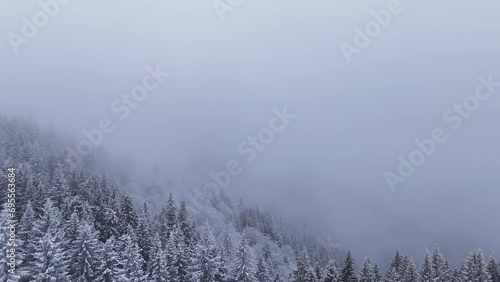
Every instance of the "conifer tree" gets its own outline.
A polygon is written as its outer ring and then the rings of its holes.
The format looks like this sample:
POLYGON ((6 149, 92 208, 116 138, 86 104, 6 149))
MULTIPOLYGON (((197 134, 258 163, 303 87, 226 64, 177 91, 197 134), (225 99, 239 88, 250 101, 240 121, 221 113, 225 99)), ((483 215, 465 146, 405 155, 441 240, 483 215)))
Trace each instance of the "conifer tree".
POLYGON ((33 228, 34 232, 34 239, 35 251, 34 256, 36 260, 33 271, 36 280, 45 281, 65 281, 68 279, 67 274, 67 270, 68 264, 65 260, 65 255, 63 243, 64 237, 63 231, 61 227, 61 215, 59 211, 52 203, 49 198, 45 203, 42 211, 42 215, 39 219, 35 221, 33 228))
POLYGON ((276 274, 273 279, 272 282, 283 282, 283 281, 279 275, 280 274, 276 274))
POLYGON ((484 258, 483 253, 480 249, 471 252, 463 265, 462 270, 461 276, 462 281, 473 282, 491 282, 491 277, 487 270, 487 264, 484 258))
POLYGON ((259 258, 257 265, 256 276, 258 282, 268 282, 270 278, 266 269, 262 258, 259 258))
POLYGON ((348 250, 343 266, 342 270, 341 275, 342 282, 353 282, 357 281, 357 278, 355 272, 355 263, 350 250, 348 250))
POLYGON ((372 269, 371 262, 369 258, 370 257, 366 257, 363 262, 363 264, 358 276, 358 281, 361 282, 372 282, 372 269))
POLYGON ((325 271, 323 279, 321 282, 341 282, 341 272, 339 267, 336 261, 335 260, 331 260, 328 264, 325 271))
POLYGON ((16 223, 10 215, 10 211, 11 207, 6 202, 0 211, 0 282, 9 281, 16 281, 19 277, 17 271, 14 273, 10 272, 11 266, 8 264, 13 263, 14 267, 19 263, 21 263, 20 256, 17 255, 13 258, 9 257, 11 256, 10 249, 13 248, 12 243, 20 243, 10 241, 10 232, 9 227, 11 223, 16 223), (14 259, 14 262, 11 262, 11 259, 14 259))
POLYGON ((186 202, 182 201, 179 209, 178 216, 177 220, 180 231, 184 239, 184 243, 189 247, 192 247, 194 239, 193 232, 194 232, 191 228, 191 224, 190 224, 187 211, 186 202))
POLYGON ((247 241, 245 233, 243 231, 241 238, 234 260, 233 273, 233 280, 240 282, 256 282, 256 279, 254 275, 255 271, 252 260, 252 256, 250 248, 247 241))
POLYGON ((496 260, 494 256, 491 256, 488 262, 487 268, 486 269, 492 280, 491 282, 500 282, 500 266, 498 262, 496 260))
POLYGON ((196 261, 195 261, 197 268, 194 276, 196 279, 196 281, 203 282, 227 281, 227 272, 224 266, 224 262, 217 247, 213 233, 212 229, 207 221, 204 227, 202 236, 198 246, 196 261))
POLYGON ((423 282, 433 282, 434 276, 432 262, 431 255, 429 251, 427 250, 425 255, 424 260, 421 266, 420 273, 420 281, 423 282))
POLYGON ((403 282, 412 282, 417 281, 419 280, 418 273, 415 263, 414 263, 412 258, 406 255, 404 255, 402 261, 402 268, 400 271, 400 275, 402 278, 403 282))
POLYGON ((436 244, 432 253, 431 257, 432 267, 433 281, 438 282, 447 282, 450 280, 451 276, 451 272, 449 268, 448 263, 444 256, 441 252, 438 245, 436 244))
POLYGON ((111 236, 104 244, 103 249, 103 253, 101 267, 101 273, 97 281, 108 282, 120 282, 120 278, 123 277, 123 270, 120 265, 118 253, 116 251, 116 244, 115 237, 111 236))
POLYGON ((127 194, 122 197, 122 198, 120 210, 120 218, 122 223, 122 227, 126 232, 128 226, 130 225, 133 229, 136 229, 138 225, 138 217, 133 204, 132 198, 127 194))
POLYGON ((372 269, 372 273, 371 276, 372 282, 381 282, 382 280, 382 275, 379 269, 378 264, 375 263, 372 269))
POLYGON ((72 244, 72 252, 74 255, 69 268, 69 274, 72 281, 84 282, 89 281, 95 281, 100 276, 102 253, 102 247, 98 239, 97 231, 88 223, 84 223, 79 228, 77 238, 72 244))
POLYGON ((386 275, 385 281, 388 282, 401 282, 403 281, 399 274, 397 269, 395 268, 397 267, 393 267, 389 269, 386 275))
POLYGON ((177 263, 181 255, 178 246, 178 234, 175 229, 169 236, 166 248, 166 261, 169 279, 173 282, 176 282, 181 281, 180 280, 177 263))
POLYGON ((394 276, 393 272, 397 273, 398 275, 399 276, 400 276, 402 271, 401 270, 403 261, 403 258, 400 253, 399 250, 397 250, 391 262, 388 270, 386 274, 386 281, 389 275, 394 276))
POLYGON ((143 270, 146 271, 147 269, 147 265, 150 259, 150 255, 152 246, 152 231, 151 229, 149 209, 148 208, 147 203, 144 203, 142 212, 139 218, 137 233, 137 241, 140 251, 145 263, 143 266, 143 270))
POLYGON ((147 277, 144 272, 142 267, 144 263, 143 259, 138 246, 136 242, 132 238, 129 234, 121 236, 119 245, 121 245, 119 255, 119 261, 122 266, 123 272, 120 278, 122 282, 123 281, 146 281, 147 277))
POLYGON ((21 246, 20 250, 23 254, 23 261, 17 265, 19 265, 19 271, 24 279, 32 279, 32 275, 30 273, 30 269, 36 261, 34 256, 35 250, 33 228, 34 228, 35 216, 34 211, 30 200, 27 204, 27 205, 23 215, 20 221, 19 228, 19 238, 21 242, 21 246))
POLYGON ((165 213, 165 217, 167 226, 167 238, 169 238, 170 233, 175 231, 177 224, 177 210, 175 201, 173 198, 172 193, 169 194, 169 199, 168 199, 165 213))
POLYGON ((161 242, 158 234, 155 234, 153 238, 151 254, 151 258, 149 262, 149 268, 148 266, 149 276, 150 280, 156 282, 168 281, 167 261, 165 253, 161 246, 161 242))

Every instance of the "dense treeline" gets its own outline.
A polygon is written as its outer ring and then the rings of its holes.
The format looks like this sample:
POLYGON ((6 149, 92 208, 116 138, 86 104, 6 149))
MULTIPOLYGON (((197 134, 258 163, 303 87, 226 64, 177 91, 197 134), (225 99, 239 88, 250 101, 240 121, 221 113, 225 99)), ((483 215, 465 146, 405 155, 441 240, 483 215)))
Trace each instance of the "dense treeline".
POLYGON ((41 131, 31 122, 21 119, 10 119, 0 116, 0 187, 7 189, 9 168, 15 169, 16 198, 14 219, 17 223, 16 275, 9 276, 6 264, 8 232, 8 225, 11 221, 6 193, 0 193, 0 247, 0 281, 14 280, 27 281, 238 281, 262 276, 287 277, 294 263, 296 249, 305 247, 313 253, 328 253, 314 251, 323 248, 310 235, 301 233, 283 223, 278 223, 270 214, 253 207, 247 207, 241 202, 235 206, 222 194, 215 199, 208 199, 207 204, 218 209, 225 208, 222 223, 207 216, 196 222, 188 211, 189 207, 186 201, 175 199, 171 193, 161 208, 153 213, 147 202, 141 203, 125 192, 114 178, 102 173, 91 156, 78 163, 68 159, 61 141, 54 133, 41 131))
POLYGON ((153 211, 147 202, 139 203, 121 189, 121 184, 98 169, 90 158, 78 164, 70 163, 65 152, 57 149, 63 145, 51 133, 41 132, 33 123, 18 119, 10 119, 0 116, 0 187, 6 190, 8 168, 14 168, 16 176, 15 212, 16 232, 16 275, 9 274, 7 263, 10 216, 6 193, 0 192, 0 281, 131 281, 228 282, 239 281, 246 282, 283 281, 310 282, 357 281, 361 282, 396 281, 455 281, 500 282, 499 265, 493 257, 486 262, 480 250, 473 251, 460 269, 452 270, 437 246, 431 252, 427 252, 421 267, 417 268, 411 257, 397 253, 386 273, 382 275, 377 265, 366 258, 358 269, 350 251, 341 261, 327 245, 317 241, 316 237, 281 222, 268 213, 256 207, 247 207, 241 202, 235 205, 223 194, 207 202, 222 215, 222 223, 207 216, 200 222, 200 214, 190 214, 190 204, 169 194, 161 209, 153 211))
POLYGON ((412 258, 407 255, 402 255, 397 251, 387 271, 384 276, 376 263, 372 263, 369 257, 366 257, 358 271, 356 269, 354 260, 349 250, 341 265, 332 259, 324 269, 316 268, 312 267, 312 263, 306 251, 303 251, 297 259, 297 266, 292 275, 292 282, 377 282, 381 281, 392 282, 500 282, 500 266, 493 255, 487 262, 484 258, 482 251, 479 249, 471 252, 459 269, 451 269, 447 261, 436 244, 432 252, 427 251, 421 266, 417 268, 412 258))

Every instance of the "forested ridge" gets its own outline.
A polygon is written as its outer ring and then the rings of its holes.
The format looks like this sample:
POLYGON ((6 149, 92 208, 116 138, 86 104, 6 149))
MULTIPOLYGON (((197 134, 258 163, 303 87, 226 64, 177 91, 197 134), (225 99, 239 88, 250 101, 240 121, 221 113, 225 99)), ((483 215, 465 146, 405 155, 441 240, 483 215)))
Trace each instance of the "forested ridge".
POLYGON ((160 208, 130 195, 116 177, 97 166, 91 156, 76 164, 69 160, 62 141, 49 132, 40 129, 30 120, 0 116, 0 248, 0 281, 114 281, 231 282, 235 281, 250 282, 259 281, 336 282, 409 282, 413 281, 432 282, 456 281, 465 282, 500 282, 500 266, 494 257, 486 259, 481 250, 473 250, 459 269, 452 269, 437 245, 426 252, 419 266, 407 255, 396 252, 388 269, 382 269, 368 257, 357 263, 351 251, 341 251, 325 241, 257 207, 244 205, 243 200, 235 203, 223 193, 211 198, 199 193, 184 197, 168 192, 160 208), (9 225, 12 221, 16 223, 16 270, 14 275, 9 272, 9 225), (7 188, 9 169, 15 170, 15 218, 10 218, 7 188))

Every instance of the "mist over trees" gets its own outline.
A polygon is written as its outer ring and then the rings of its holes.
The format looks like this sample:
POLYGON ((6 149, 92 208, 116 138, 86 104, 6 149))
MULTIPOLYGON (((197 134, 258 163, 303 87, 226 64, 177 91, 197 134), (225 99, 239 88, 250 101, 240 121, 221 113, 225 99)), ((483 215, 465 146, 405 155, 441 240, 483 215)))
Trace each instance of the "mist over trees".
POLYGON ((500 265, 494 257, 486 259, 480 249, 473 250, 458 269, 451 268, 446 258, 437 245, 426 251, 421 263, 417 265, 412 257, 396 252, 388 269, 383 270, 367 257, 358 263, 351 251, 333 247, 285 220, 279 219, 258 207, 248 206, 242 201, 236 203, 223 193, 210 198, 200 193, 187 194, 182 198, 169 193, 160 209, 151 209, 149 202, 132 197, 113 176, 98 166, 92 156, 79 163, 71 163, 59 140, 48 132, 40 129, 31 121, 0 116, 0 187, 7 187, 7 170, 14 167, 16 174, 16 207, 14 218, 17 222, 16 274, 8 273, 8 231, 9 217, 6 193, 0 193, 0 281, 107 281, 238 282, 290 281, 297 282, 408 282, 412 281, 431 282, 457 281, 464 282, 500 282, 500 265))

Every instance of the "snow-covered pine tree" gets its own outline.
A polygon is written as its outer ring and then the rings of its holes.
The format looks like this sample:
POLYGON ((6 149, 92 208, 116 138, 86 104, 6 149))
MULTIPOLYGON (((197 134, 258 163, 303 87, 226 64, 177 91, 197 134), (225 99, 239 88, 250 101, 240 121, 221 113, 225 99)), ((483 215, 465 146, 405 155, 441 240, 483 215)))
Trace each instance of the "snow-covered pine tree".
POLYGON ((500 266, 498 262, 496 260, 494 256, 491 256, 488 262, 487 269, 487 271, 491 277, 492 281, 490 282, 500 282, 500 266))
POLYGON ((433 266, 430 252, 427 250, 425 254, 424 259, 421 265, 420 272, 420 282, 433 282, 434 273, 433 272, 433 266))
MULTIPOLYGON (((16 270, 14 274, 9 271, 11 269, 8 263, 10 260, 10 254, 9 250, 14 247, 9 245, 10 234, 9 227, 10 223, 16 223, 12 219, 9 212, 10 208, 6 202, 0 212, 0 281, 3 282, 17 281, 19 277, 18 274, 19 270, 16 270)), ((19 257, 15 256, 15 266, 22 261, 18 261, 19 257)), ((14 242, 17 244, 18 242, 14 242)))
POLYGON ((434 282, 448 282, 451 278, 451 272, 449 268, 448 263, 444 256, 441 252, 438 245, 436 244, 432 253, 431 258, 432 271, 434 282))
POLYGON ((144 261, 143 270, 147 272, 147 265, 150 259, 150 255, 152 246, 152 232, 151 228, 150 219, 149 209, 147 203, 144 203, 142 212, 139 217, 137 233, 137 242, 142 256, 144 261))
POLYGON ((35 216, 34 211, 32 207, 31 201, 29 201, 26 207, 23 215, 20 221, 19 226, 18 236, 21 242, 21 246, 20 250, 23 254, 23 261, 19 264, 19 270, 20 276, 24 279, 32 279, 32 276, 30 274, 30 270, 33 266, 36 260, 34 256, 35 250, 33 229, 35 220, 35 216))
POLYGON ((292 281, 295 282, 313 282, 317 280, 316 275, 309 256, 308 252, 304 249, 299 255, 297 258, 297 264, 296 269, 293 270, 292 275, 292 281))
POLYGON ((61 225, 61 214, 57 207, 54 206, 49 198, 45 203, 42 211, 42 215, 39 219, 35 221, 33 228, 35 251, 34 256, 36 260, 31 274, 34 274, 35 280, 42 281, 68 281, 67 272, 68 263, 65 259, 65 251, 66 247, 63 245, 64 235, 61 225))
POLYGON ((374 282, 381 282, 382 280, 382 275, 379 268, 377 263, 376 262, 373 266, 371 276, 371 281, 374 282))
POLYGON ((403 282, 412 282, 419 281, 418 272, 415 264, 412 258, 407 255, 403 255, 403 260, 401 272, 400 276, 402 277, 403 282))
POLYGON ((283 281, 279 275, 280 274, 276 274, 273 279, 272 282, 283 282, 283 281))
POLYGON ((167 242, 166 251, 166 261, 168 273, 169 280, 173 282, 178 282, 180 281, 177 263, 181 254, 180 254, 178 246, 178 234, 175 228, 170 234, 169 238, 167 242))
POLYGON ((315 275, 316 282, 317 281, 321 281, 322 277, 323 277, 323 273, 322 273, 321 269, 318 264, 317 264, 314 269, 315 275))
POLYGON ((471 282, 491 282, 491 277, 487 270, 487 264, 484 258, 483 253, 480 249, 471 252, 466 260, 463 265, 462 270, 461 276, 462 281, 471 282))
POLYGON ((123 227, 121 226, 121 222, 118 213, 119 213, 118 209, 114 204, 114 200, 110 202, 114 205, 105 205, 102 207, 102 218, 101 223, 99 230, 99 238, 101 242, 104 242, 114 235, 115 238, 122 235, 123 227))
MULTIPOLYGON (((224 232, 222 245, 223 247, 223 254, 227 260, 230 260, 233 254, 233 242, 229 233, 228 228, 226 228, 224 232)), ((264 256, 266 256, 266 252, 264 252, 264 256)))
POLYGON ((69 183, 68 184, 69 175, 67 175, 67 169, 64 163, 58 163, 55 169, 51 180, 51 184, 47 192, 50 200, 52 201, 54 206, 61 208, 64 200, 70 196, 69 183))
POLYGON ((122 198, 120 207, 120 211, 119 215, 122 225, 122 229, 123 227, 125 231, 127 230, 127 226, 131 226, 134 229, 136 229, 138 225, 138 217, 133 204, 132 198, 127 194, 125 194, 122 198))
POLYGON ((167 204, 165 214, 166 223, 167 227, 167 238, 169 238, 171 231, 172 233, 176 229, 177 223, 177 210, 176 203, 173 197, 172 193, 169 194, 169 199, 167 200, 167 204))
POLYGON ((397 269, 395 268, 397 267, 392 267, 394 268, 389 269, 386 275, 385 282, 401 282, 403 281, 399 274, 397 269))
POLYGON ((76 240, 71 244, 72 253, 74 256, 71 261, 71 264, 69 268, 69 276, 71 277, 71 281, 84 282, 96 281, 100 275, 102 254, 103 250, 100 242, 98 239, 98 232, 88 223, 84 223, 79 226, 76 240))
POLYGON ((259 258, 257 265, 256 273, 256 277, 258 282, 267 282, 271 279, 270 278, 266 269, 262 258, 259 258))
POLYGON ((177 218, 178 225, 180 232, 184 238, 184 242, 186 246, 191 247, 194 243, 194 234, 193 236, 194 231, 189 221, 189 219, 187 211, 186 203, 185 201, 181 201, 181 202, 177 218))
POLYGON ((118 254, 116 251, 116 245, 115 247, 116 242, 115 237, 112 236, 104 243, 103 248, 103 252, 101 264, 101 272, 99 278, 95 281, 110 282, 121 282, 120 279, 123 274, 123 270, 120 265, 119 260, 118 254))
POLYGON ((355 263, 350 250, 349 249, 344 260, 343 267, 341 273, 341 281, 344 282, 353 282, 357 281, 357 279, 355 271, 355 263))
POLYGON ((256 279, 254 275, 255 271, 252 259, 252 255, 251 250, 248 244, 245 232, 242 232, 240 242, 234 258, 233 272, 232 277, 234 281, 241 282, 256 282, 256 279))
POLYGON ((397 276, 400 277, 402 272, 401 270, 403 262, 403 258, 400 253, 399 250, 397 250, 391 262, 386 274, 386 281, 388 277, 388 275, 390 275, 394 276, 393 272, 395 272, 399 275, 397 276))
POLYGON ((195 262, 196 267, 196 271, 194 274, 194 276, 198 282, 207 282, 226 281, 228 277, 226 271, 224 267, 224 262, 218 250, 212 229, 207 221, 204 227, 202 236, 198 246, 197 255, 195 262))
POLYGON ((144 263, 143 259, 138 246, 136 242, 132 238, 130 234, 126 234, 120 237, 119 241, 119 262, 123 270, 124 270, 120 278, 121 281, 134 281, 138 282, 147 280, 147 277, 144 272, 142 267, 144 263))
POLYGON ((327 266, 323 276, 324 276, 322 281, 320 282, 341 282, 341 272, 339 267, 336 261, 331 259, 327 266))
POLYGON ((152 241, 151 257, 148 268, 149 274, 149 279, 154 282, 168 281, 168 274, 166 254, 161 245, 161 242, 158 234, 155 234, 152 241))
POLYGON ((372 267, 371 262, 369 257, 366 257, 363 262, 361 269, 358 276, 358 281, 361 282, 372 282, 372 267))

